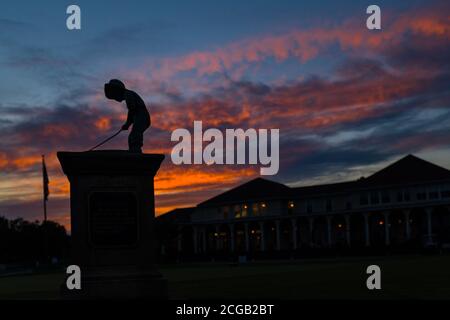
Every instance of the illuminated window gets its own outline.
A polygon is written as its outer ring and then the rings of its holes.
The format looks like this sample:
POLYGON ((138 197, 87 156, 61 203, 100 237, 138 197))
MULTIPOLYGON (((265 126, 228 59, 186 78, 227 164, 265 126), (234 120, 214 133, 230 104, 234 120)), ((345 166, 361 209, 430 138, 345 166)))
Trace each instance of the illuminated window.
POLYGON ((242 210, 240 205, 235 205, 234 208, 234 214, 235 218, 240 218, 242 215, 242 210))
POLYGON ((222 210, 223 218, 226 220, 230 218, 229 212, 229 210, 230 212, 229 207, 222 207, 222 210))
POLYGON ((264 203, 260 203, 260 215, 264 215, 267 210, 267 204, 263 202, 264 203))
POLYGON ((288 204, 288 214, 293 214, 294 210, 294 208, 295 206, 293 201, 289 201, 288 204))
POLYGON ((252 215, 255 216, 259 216, 260 214, 258 203, 253 203, 252 206, 252 215))
POLYGON ((243 217, 247 217, 248 215, 248 205, 243 205, 242 209, 242 213, 241 216, 243 217))

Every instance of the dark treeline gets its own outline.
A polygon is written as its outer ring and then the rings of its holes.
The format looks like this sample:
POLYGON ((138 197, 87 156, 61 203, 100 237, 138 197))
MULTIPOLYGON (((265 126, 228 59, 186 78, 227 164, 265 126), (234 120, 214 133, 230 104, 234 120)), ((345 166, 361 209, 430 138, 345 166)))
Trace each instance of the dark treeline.
POLYGON ((8 220, 6 217, 0 217, 0 263, 30 263, 35 264, 36 262, 47 263, 56 257, 59 261, 66 256, 69 246, 69 240, 65 227, 53 221, 41 222, 31 222, 21 219, 8 220))

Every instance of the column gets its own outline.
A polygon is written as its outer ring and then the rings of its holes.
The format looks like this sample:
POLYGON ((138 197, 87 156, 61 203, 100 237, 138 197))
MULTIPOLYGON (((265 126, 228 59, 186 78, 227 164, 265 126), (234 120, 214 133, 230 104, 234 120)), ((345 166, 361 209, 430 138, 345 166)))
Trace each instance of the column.
POLYGON ((328 216, 326 217, 327 225, 327 238, 328 246, 331 247, 332 247, 332 216, 328 216))
POLYGON ((280 251, 281 247, 280 234, 280 221, 278 220, 275 221, 276 229, 276 250, 279 251, 280 251))
POLYGON ((389 212, 383 212, 384 218, 385 236, 385 245, 388 246, 390 245, 390 227, 389 216, 389 212))
POLYGON ((314 242, 313 234, 314 226, 314 219, 313 217, 309 217, 308 219, 309 223, 310 241, 310 246, 313 246, 314 242))
POLYGON ((350 217, 349 215, 345 215, 344 217, 345 221, 346 235, 346 242, 349 247, 351 246, 351 240, 350 223, 350 217))
POLYGON ((292 229, 292 236, 293 250, 296 250, 297 248, 297 220, 294 218, 291 219, 292 229))
POLYGON ((366 246, 370 246, 370 236, 369 219, 369 215, 370 214, 366 213, 364 215, 365 234, 365 244, 366 246))
POLYGON ((248 230, 248 223, 244 223, 244 228, 245 244, 245 249, 247 253, 250 251, 249 235, 248 230))
POLYGON ((182 246, 183 232, 183 228, 180 226, 178 226, 177 244, 177 251, 180 253, 182 250, 182 246))
POLYGON ((426 211, 427 225, 427 233, 426 238, 427 236, 427 240, 430 244, 432 241, 432 208, 426 208, 425 211, 426 211))
POLYGON ((193 226, 193 240, 194 254, 197 254, 198 252, 198 245, 197 241, 198 239, 198 235, 197 233, 198 231, 196 226, 193 226))
POLYGON ((220 233, 219 235, 220 230, 220 226, 219 225, 215 225, 215 236, 214 234, 215 242, 215 247, 216 251, 219 251, 219 239, 220 233))
POLYGON ((206 227, 203 227, 201 234, 202 236, 202 252, 205 253, 206 253, 207 249, 207 234, 206 227))
POLYGON ((261 244, 260 249, 261 251, 265 251, 265 237, 264 222, 262 221, 259 222, 260 232, 260 238, 261 244))
POLYGON ((410 219, 410 210, 404 210, 405 228, 405 230, 406 240, 410 240, 411 238, 410 219))
POLYGON ((230 238, 230 251, 233 252, 235 251, 235 237, 234 228, 234 224, 229 224, 230 238))

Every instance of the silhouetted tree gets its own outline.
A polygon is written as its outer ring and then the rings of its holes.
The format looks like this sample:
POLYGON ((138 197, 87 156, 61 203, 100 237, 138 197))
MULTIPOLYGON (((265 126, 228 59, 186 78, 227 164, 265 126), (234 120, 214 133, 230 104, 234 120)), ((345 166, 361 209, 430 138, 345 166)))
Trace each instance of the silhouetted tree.
POLYGON ((0 217, 0 263, 33 263, 37 261, 48 261, 49 258, 54 257, 60 259, 65 256, 69 246, 68 236, 64 227, 56 222, 50 221, 40 223, 39 221, 31 222, 25 220, 21 218, 10 220, 4 217, 0 217))

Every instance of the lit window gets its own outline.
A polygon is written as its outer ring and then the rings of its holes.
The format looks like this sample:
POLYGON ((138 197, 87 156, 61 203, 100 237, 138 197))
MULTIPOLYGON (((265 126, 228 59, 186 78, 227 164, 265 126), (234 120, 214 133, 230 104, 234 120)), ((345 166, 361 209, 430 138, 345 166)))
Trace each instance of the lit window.
POLYGON ((247 205, 243 205, 242 213, 241 216, 243 217, 247 217, 248 215, 248 207, 247 205))
POLYGON ((293 201, 289 201, 288 204, 288 214, 293 214, 294 212, 294 203, 293 201))
POLYGON ((240 205, 235 205, 234 208, 234 214, 235 218, 240 218, 242 215, 242 210, 240 205))
POLYGON ((252 206, 252 215, 254 216, 258 216, 259 214, 259 207, 257 203, 253 203, 252 206))
POLYGON ((223 217, 225 220, 230 218, 229 213, 229 207, 223 207, 222 210, 223 217))

